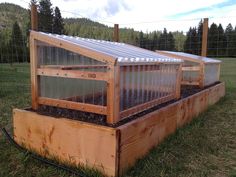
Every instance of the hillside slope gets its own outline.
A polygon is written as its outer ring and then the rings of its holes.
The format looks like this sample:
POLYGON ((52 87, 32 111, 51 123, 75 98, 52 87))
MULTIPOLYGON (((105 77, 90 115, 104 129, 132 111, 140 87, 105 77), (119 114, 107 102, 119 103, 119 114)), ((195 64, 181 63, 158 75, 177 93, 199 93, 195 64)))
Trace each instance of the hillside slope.
POLYGON ((17 21, 22 29, 24 29, 26 28, 28 23, 29 23, 29 13, 27 9, 23 8, 20 6, 14 4, 8 3, 0 3, 0 29, 11 29, 12 25, 15 21, 17 21))

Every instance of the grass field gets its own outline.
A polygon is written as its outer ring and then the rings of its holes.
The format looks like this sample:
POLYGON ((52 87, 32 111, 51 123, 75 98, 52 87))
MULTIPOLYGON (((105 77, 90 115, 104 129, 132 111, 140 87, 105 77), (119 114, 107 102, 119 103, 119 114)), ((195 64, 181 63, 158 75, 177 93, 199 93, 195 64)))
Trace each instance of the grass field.
MULTIPOLYGON (((232 59, 223 59, 221 79, 226 82, 226 96, 220 102, 213 106, 188 125, 180 129, 173 135, 166 139, 162 144, 155 148, 145 157, 137 162, 135 166, 126 173, 124 177, 149 177, 168 176, 169 177, 182 176, 180 177, 189 176, 236 177, 236 58, 232 59)), ((23 108, 30 105, 29 65, 25 64, 14 64, 12 68, 10 65, 0 64, 0 123, 1 127, 5 126, 9 130, 11 130, 12 122, 12 108, 23 108)), ((43 176, 47 177, 56 176, 74 176, 68 173, 50 166, 43 164, 27 155, 20 152, 6 142, 0 132, 0 176, 43 176)), ((81 170, 88 176, 101 176, 99 173, 89 170, 81 170)))

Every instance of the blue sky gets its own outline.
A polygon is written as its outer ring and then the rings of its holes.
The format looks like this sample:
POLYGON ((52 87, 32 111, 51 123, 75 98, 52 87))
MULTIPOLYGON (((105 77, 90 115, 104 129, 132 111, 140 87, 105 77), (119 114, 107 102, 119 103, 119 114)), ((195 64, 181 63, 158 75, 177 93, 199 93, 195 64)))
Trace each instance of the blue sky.
MULTIPOLYGON (((198 8, 193 10, 180 13, 175 14, 169 17, 172 18, 178 18, 185 17, 189 15, 203 12, 212 11, 217 10, 215 9, 220 9, 236 5, 236 0, 227 0, 216 4, 212 4, 214 5, 198 8)), ((236 13, 236 8, 235 11, 236 13)))
MULTIPOLYGON (((114 23, 119 23, 121 27, 130 27, 135 29, 144 31, 161 30, 165 27, 169 30, 187 31, 190 26, 197 26, 201 18, 210 17, 209 22, 221 23, 225 27, 229 22, 236 26, 236 0, 164 0, 116 0, 51 0, 53 6, 58 6, 62 13, 63 17, 86 17, 106 24, 112 27, 114 23)), ((9 2, 17 4, 27 8, 28 8, 28 0, 7 0, 9 2)), ((5 2, 6 0, 0 0, 0 2, 5 2)))

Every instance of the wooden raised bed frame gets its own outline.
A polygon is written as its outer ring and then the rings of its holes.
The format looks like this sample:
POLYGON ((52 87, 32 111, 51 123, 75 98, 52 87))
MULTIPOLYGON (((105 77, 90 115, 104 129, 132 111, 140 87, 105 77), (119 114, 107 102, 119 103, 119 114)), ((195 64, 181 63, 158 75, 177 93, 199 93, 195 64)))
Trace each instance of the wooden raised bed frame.
POLYGON ((13 114, 14 138, 17 143, 28 149, 36 152, 44 157, 57 159, 62 162, 72 165, 83 165, 100 170, 103 173, 108 176, 120 176, 130 167, 134 165, 137 159, 141 158, 149 152, 149 150, 156 146, 166 137, 176 131, 176 129, 191 121, 195 117, 212 105, 225 95, 225 87, 224 83, 220 83, 186 98, 180 100, 167 106, 153 112, 149 113, 144 116, 129 122, 116 128, 109 127, 73 120, 62 118, 56 118, 40 115, 35 112, 17 109, 14 109, 13 114))

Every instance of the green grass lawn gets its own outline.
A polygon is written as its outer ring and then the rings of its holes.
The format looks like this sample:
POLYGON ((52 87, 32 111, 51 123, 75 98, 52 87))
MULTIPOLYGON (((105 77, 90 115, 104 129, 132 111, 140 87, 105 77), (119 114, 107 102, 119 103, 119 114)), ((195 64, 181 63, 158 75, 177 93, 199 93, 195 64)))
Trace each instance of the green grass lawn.
MULTIPOLYGON (((137 162, 135 166, 126 173, 123 177, 143 177, 172 176, 203 176, 222 177, 227 176, 236 177, 236 58, 232 59, 223 59, 221 79, 226 82, 226 96, 220 102, 213 106, 188 125, 180 129, 173 135, 166 139, 162 144, 155 148, 145 157, 137 162)), ((30 93, 29 66, 26 64, 14 64, 11 68, 10 65, 0 64, 0 125, 6 127, 10 131, 12 127, 12 108, 23 108, 30 105, 30 93)), ((57 176, 73 176, 66 172, 59 170, 33 159, 26 154, 21 153, 8 143, 6 141, 0 133, 0 176, 57 176)), ((83 170, 89 176, 101 176, 98 172, 83 170)))

